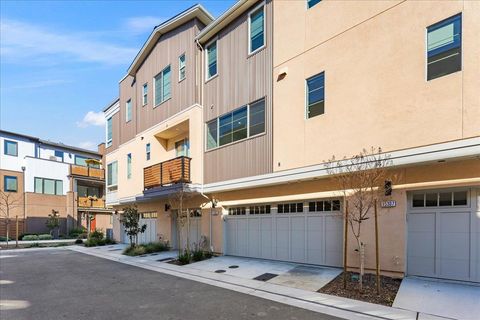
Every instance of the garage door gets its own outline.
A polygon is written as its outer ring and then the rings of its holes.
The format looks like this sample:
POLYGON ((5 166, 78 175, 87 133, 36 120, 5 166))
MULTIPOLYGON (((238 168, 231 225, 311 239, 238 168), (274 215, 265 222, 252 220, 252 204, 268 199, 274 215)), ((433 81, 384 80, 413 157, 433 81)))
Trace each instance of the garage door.
MULTIPOLYGON (((190 245, 191 249, 194 249, 196 245, 200 244, 202 235, 201 230, 201 210, 196 208, 197 209, 187 209, 190 213, 190 220, 189 237, 190 245)), ((178 225, 175 218, 173 218, 171 228, 172 226, 172 236, 171 243, 173 249, 179 249, 177 244, 178 240, 178 225)), ((187 247, 187 229, 186 225, 181 228, 180 234, 181 248, 183 249, 187 247)), ((175 217, 176 215, 176 210, 173 210, 172 216, 175 217)))
MULTIPOLYGON (((138 234, 138 243, 143 244, 153 242, 158 242, 157 229, 157 212, 149 212, 147 213, 141 213, 142 217, 139 221, 139 225, 141 226, 145 224, 146 228, 145 232, 138 234)), ((129 237, 122 226, 121 226, 123 234, 123 242, 128 244, 130 240, 129 241, 129 237)))
POLYGON ((303 202, 229 208, 229 213, 225 220, 226 229, 226 254, 231 255, 323 265, 334 266, 342 266, 342 253, 343 225, 340 212, 340 200, 325 200, 325 201, 303 202))
POLYGON ((478 198, 477 191, 472 189, 411 192, 408 197, 409 206, 407 218, 408 228, 407 251, 407 274, 412 275, 466 281, 480 282, 480 216, 477 212, 477 204, 478 198))

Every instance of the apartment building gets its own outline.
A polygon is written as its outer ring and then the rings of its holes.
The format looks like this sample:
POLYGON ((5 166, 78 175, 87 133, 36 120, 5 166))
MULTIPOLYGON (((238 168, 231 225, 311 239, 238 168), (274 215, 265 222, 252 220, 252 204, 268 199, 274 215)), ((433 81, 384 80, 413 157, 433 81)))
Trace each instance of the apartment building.
MULTIPOLYGON (((197 59, 198 118, 189 118, 189 127, 197 120, 198 131, 189 130, 189 139, 201 152, 191 155, 191 174, 198 174, 198 180, 172 181, 149 188, 151 167, 145 158, 171 159, 175 141, 162 142, 163 149, 154 149, 147 135, 141 133, 129 139, 146 140, 130 155, 141 159, 136 163, 128 157, 128 148, 116 158, 117 151, 107 152, 107 163, 118 158, 118 189, 135 187, 137 195, 124 196, 125 202, 142 204, 151 195, 163 195, 150 202, 156 218, 156 237, 173 241, 175 226, 171 219, 168 190, 186 185, 198 195, 190 205, 198 222, 189 229, 207 237, 213 250, 224 254, 341 267, 343 254, 343 196, 324 166, 328 159, 354 156, 365 148, 380 147, 391 160, 391 171, 401 178, 394 182, 387 206, 379 208, 381 271, 386 274, 422 276, 480 282, 480 72, 480 3, 468 1, 400 1, 342 2, 325 0, 287 1, 252 1, 240 0, 218 18, 204 25, 192 41, 197 59), (134 183, 127 180, 129 164, 139 174, 134 183)), ((166 123, 186 113, 162 106, 130 107, 121 83, 119 111, 121 122, 126 116, 121 110, 131 108, 134 114, 150 113, 150 128, 167 128, 166 123), (154 112, 163 112, 161 118, 154 118, 154 112)), ((366 268, 372 270, 375 262, 373 223, 371 219, 365 223, 366 268)), ((351 234, 347 259, 352 269, 359 267, 351 234)), ((123 129, 121 125, 109 135, 122 142, 123 129)), ((163 171, 161 165, 154 175, 159 179, 163 171)), ((136 94, 144 82, 136 80, 136 94)), ((181 71, 172 61, 173 74, 181 71)), ((161 72, 157 63, 151 75, 161 72)))
MULTIPOLYGON (((0 170, 1 190, 5 195, 9 195, 10 215, 10 236, 15 236, 16 232, 15 218, 19 219, 20 233, 49 233, 46 223, 50 214, 54 211, 58 213, 60 222, 58 235, 67 235, 72 228, 88 225, 92 230, 101 229, 105 232, 112 229, 111 224, 111 210, 106 208, 104 198, 105 178, 102 164, 103 142, 99 147, 99 152, 95 152, 22 134, 0 130, 0 142, 2 149, 0 156, 0 170)), ((6 216, 2 215, 0 231, 3 237, 6 233, 6 216)), ((6 207, 7 203, 3 200, 0 205, 6 207)))

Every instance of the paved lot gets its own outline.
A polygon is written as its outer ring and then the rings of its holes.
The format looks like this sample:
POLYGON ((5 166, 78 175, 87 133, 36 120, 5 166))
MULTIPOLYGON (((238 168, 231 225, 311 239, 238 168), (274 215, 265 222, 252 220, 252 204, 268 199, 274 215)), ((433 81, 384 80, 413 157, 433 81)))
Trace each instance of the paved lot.
POLYGON ((48 250, 41 249, 37 251, 8 253, 4 251, 0 257, 0 303, 8 307, 2 307, 0 318, 5 320, 16 319, 178 319, 276 319, 338 319, 330 316, 324 315, 232 291, 164 274, 154 272, 82 254, 60 249, 48 250))

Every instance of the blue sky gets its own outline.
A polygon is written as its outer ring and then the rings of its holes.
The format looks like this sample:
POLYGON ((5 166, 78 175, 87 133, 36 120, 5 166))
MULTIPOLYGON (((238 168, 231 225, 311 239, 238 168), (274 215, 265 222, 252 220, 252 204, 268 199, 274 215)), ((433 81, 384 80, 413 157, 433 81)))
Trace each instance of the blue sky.
POLYGON ((130 63, 147 38, 154 26, 198 2, 202 4, 216 18, 233 4, 235 0, 199 1, 182 0, 172 1, 2 1, 0 7, 0 128, 76 146, 95 150, 97 145, 104 140, 104 125, 101 110, 118 95, 118 82, 124 75, 130 63))

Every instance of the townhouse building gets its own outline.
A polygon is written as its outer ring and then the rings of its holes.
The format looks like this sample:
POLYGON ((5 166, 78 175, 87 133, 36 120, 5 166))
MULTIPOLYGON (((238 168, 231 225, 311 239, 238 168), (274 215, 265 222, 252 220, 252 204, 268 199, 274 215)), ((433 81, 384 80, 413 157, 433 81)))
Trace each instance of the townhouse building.
MULTIPOLYGON (((59 215, 60 226, 58 230, 58 235, 67 235, 71 229, 89 225, 91 230, 102 229, 104 233, 111 229, 111 210, 106 208, 104 199, 105 177, 102 163, 103 143, 99 147, 99 152, 95 152, 22 134, 0 130, 0 142, 2 149, 0 156, 0 170, 1 190, 5 195, 9 195, 10 217, 10 236, 15 238, 16 232, 15 219, 19 219, 19 233, 49 233, 46 223, 53 210, 59 215)), ((6 216, 2 214, 0 226, 0 232, 2 236, 6 236, 6 216)), ((7 203, 3 200, 0 205, 5 208, 7 203)))
MULTIPOLYGON (((231 255, 341 267, 343 256, 343 196, 324 165, 328 159, 354 156, 365 148, 380 147, 391 160, 391 171, 399 177, 393 184, 387 207, 379 207, 381 272, 400 276, 411 275, 480 282, 480 61, 480 3, 468 1, 445 2, 439 1, 340 2, 327 0, 285 1, 238 1, 217 19, 203 22, 201 28, 196 29, 190 43, 194 58, 187 59, 187 79, 193 72, 195 115, 188 118, 188 144, 182 143, 187 125, 179 126, 190 110, 173 92, 186 99, 192 92, 177 85, 182 71, 181 50, 172 54, 172 46, 163 47, 163 41, 174 41, 179 32, 168 34, 160 30, 179 20, 178 16, 158 27, 159 41, 153 32, 121 82, 119 103, 107 107, 105 113, 111 124, 107 132, 107 143, 112 139, 112 151, 107 150, 107 163, 113 167, 112 204, 117 208, 134 203, 154 221, 149 239, 175 241, 176 227, 171 198, 185 188, 191 193, 188 206, 193 221, 190 230, 193 240, 206 235, 212 251, 231 255), (172 92, 167 104, 148 102, 164 92, 172 92), (140 67, 150 69, 131 74, 143 54, 149 54, 140 67), (143 101, 145 83, 153 89, 143 101), (157 63, 159 55, 170 60, 157 63), (154 49, 145 53, 151 42, 154 49), (189 177, 183 175, 187 166, 189 177)), ((366 269, 373 270, 375 260, 373 223, 365 221, 366 269)), ((350 234, 348 257, 349 267, 357 269, 359 262, 350 234)), ((186 12, 206 12, 198 5, 186 12)))

